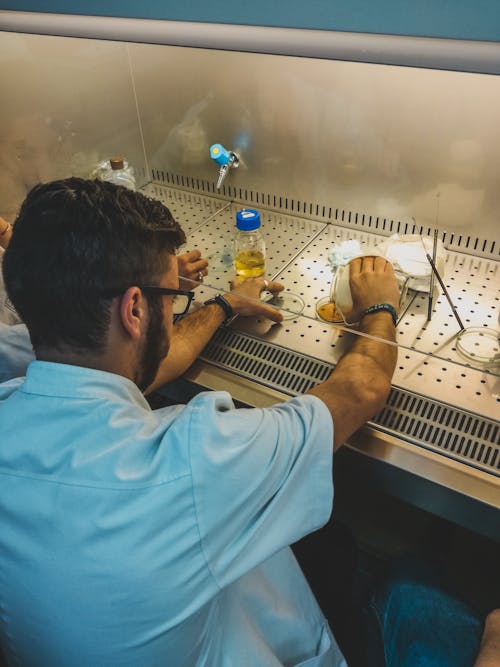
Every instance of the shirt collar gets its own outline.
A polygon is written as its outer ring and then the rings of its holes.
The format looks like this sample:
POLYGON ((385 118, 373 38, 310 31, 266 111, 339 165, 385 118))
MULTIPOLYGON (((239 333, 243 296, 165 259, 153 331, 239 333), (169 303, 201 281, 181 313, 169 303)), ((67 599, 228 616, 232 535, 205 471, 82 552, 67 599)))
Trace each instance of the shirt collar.
POLYGON ((120 375, 91 368, 43 361, 34 361, 29 364, 26 374, 26 379, 20 390, 24 393, 55 397, 74 398, 100 398, 130 401, 148 409, 150 409, 145 397, 134 382, 120 375))

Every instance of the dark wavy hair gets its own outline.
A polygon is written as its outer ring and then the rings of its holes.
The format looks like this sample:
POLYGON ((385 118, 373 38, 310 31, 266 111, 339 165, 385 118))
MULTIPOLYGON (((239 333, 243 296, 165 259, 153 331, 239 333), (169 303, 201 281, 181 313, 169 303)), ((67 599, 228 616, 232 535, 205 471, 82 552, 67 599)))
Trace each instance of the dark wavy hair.
POLYGON ((160 202, 123 187, 100 181, 69 178, 35 186, 25 198, 13 228, 13 234, 3 259, 3 274, 8 295, 29 330, 34 349, 46 348, 102 351, 110 322, 111 294, 117 294, 136 284, 157 284, 176 250, 185 240, 185 234, 168 209, 160 202))

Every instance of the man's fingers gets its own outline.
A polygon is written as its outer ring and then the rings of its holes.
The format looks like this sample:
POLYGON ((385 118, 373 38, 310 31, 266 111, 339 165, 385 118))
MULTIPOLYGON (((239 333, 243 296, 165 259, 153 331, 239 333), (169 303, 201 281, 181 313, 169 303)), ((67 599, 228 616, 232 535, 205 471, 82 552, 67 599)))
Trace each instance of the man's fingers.
POLYGON ((194 263, 193 263, 191 268, 193 272, 203 272, 205 276, 208 272, 207 269, 208 265, 208 261, 204 259, 200 259, 200 260, 194 263))
POLYGON ((373 272, 375 268, 375 261, 377 258, 373 256, 369 255, 364 257, 363 258, 362 270, 365 271, 369 271, 373 272))
POLYGON ((267 281, 266 280, 267 284, 265 287, 267 290, 274 294, 278 294, 280 292, 284 290, 284 285, 276 281, 267 281))
POLYGON ((376 255, 366 255, 352 260, 349 264, 350 268, 350 276, 355 277, 364 272, 383 272, 389 270, 391 270, 392 266, 384 257, 376 255))
POLYGON ((190 251, 185 254, 190 262, 194 262, 201 258, 201 254, 200 250, 196 249, 194 249, 190 251))
POLYGON ((231 281, 231 288, 241 294, 244 294, 250 297, 259 293, 259 291, 267 290, 275 294, 282 291, 284 287, 282 284, 276 281, 267 280, 264 276, 252 278, 246 278, 238 276, 231 281))
POLYGON ((350 276, 352 277, 356 277, 361 271, 363 257, 352 259, 349 264, 350 276))
POLYGON ((271 306, 267 305, 263 305, 261 309, 261 313, 258 315, 277 323, 281 323, 283 320, 283 316, 281 312, 277 309, 271 306))
POLYGON ((387 270, 388 270, 388 264, 390 267, 390 264, 384 257, 378 256, 374 258, 374 270, 377 271, 383 272, 387 270))

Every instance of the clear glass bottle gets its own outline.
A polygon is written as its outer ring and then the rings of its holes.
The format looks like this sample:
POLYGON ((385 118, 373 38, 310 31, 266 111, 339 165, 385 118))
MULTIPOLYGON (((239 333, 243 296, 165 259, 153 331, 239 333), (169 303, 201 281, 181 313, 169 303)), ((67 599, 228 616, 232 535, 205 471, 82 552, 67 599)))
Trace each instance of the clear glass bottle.
POLYGON ((261 230, 261 222, 259 212, 254 209, 242 209, 236 213, 236 224, 237 230, 234 239, 234 263, 236 275, 242 277, 255 277, 263 275, 265 271, 266 248, 264 239, 261 230))
POLYGON ((122 156, 115 156, 110 159, 100 163, 91 175, 91 177, 96 177, 102 180, 126 187, 132 190, 136 190, 136 184, 133 169, 122 156))

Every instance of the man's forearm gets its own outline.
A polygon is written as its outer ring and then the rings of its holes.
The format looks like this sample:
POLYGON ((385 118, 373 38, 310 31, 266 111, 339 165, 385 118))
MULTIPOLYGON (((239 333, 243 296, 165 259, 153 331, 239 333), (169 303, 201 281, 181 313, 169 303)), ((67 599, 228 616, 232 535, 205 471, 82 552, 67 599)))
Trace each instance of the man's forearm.
POLYGON ((334 421, 334 447, 337 448, 345 442, 348 437, 381 409, 390 390, 391 382, 397 359, 397 347, 395 343, 395 328, 390 313, 381 312, 364 317, 359 330, 368 336, 357 336, 349 351, 345 353, 328 379, 308 392, 317 396, 323 400, 332 414, 334 421), (370 336, 381 340, 373 340, 370 336))
POLYGON ((223 321, 225 317, 223 310, 216 304, 211 304, 203 307, 187 315, 174 325, 168 354, 161 364, 155 379, 144 393, 148 394, 165 384, 179 377, 192 365, 223 321))
MULTIPOLYGON (((168 355, 162 363, 155 379, 145 392, 147 394, 182 375, 192 364, 197 358, 217 329, 223 322, 227 315, 219 303, 211 303, 187 315, 174 326, 168 355)), ((224 293, 224 299, 235 315, 248 316, 266 318, 273 322, 281 322, 283 318, 279 310, 260 300, 260 293, 265 286, 274 293, 279 293, 283 288, 281 284, 274 281, 268 281, 263 277, 257 277, 238 281, 233 281, 230 293, 224 293)))
POLYGON ((342 357, 337 366, 350 363, 349 354, 358 354, 362 356, 365 368, 372 368, 377 373, 391 380, 394 372, 397 359, 396 330, 390 313, 385 311, 366 315, 361 322, 359 330, 364 336, 357 336, 350 350, 342 357))

